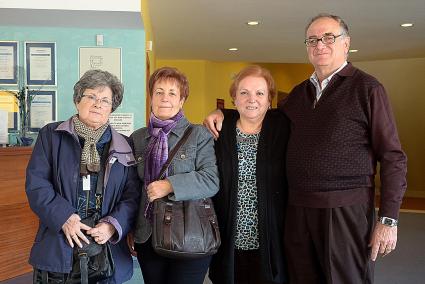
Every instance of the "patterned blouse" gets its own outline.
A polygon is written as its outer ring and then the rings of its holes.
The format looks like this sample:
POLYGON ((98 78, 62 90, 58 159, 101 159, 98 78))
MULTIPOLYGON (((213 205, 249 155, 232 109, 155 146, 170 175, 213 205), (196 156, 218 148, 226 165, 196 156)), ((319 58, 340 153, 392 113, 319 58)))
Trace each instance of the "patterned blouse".
POLYGON ((244 134, 236 127, 236 133, 238 160, 238 181, 237 204, 236 229, 235 244, 236 249, 245 250, 259 249, 258 219, 257 200, 256 171, 256 158, 259 134, 244 134))

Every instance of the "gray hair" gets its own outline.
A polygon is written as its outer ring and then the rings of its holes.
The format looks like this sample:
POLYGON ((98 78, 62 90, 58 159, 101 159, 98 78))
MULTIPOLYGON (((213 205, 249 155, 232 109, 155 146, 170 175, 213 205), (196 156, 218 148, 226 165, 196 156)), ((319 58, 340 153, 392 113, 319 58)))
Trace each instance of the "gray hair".
POLYGON ((340 26, 342 34, 346 35, 344 36, 349 36, 349 31, 348 26, 341 17, 334 15, 326 13, 321 13, 311 19, 305 29, 305 35, 307 35, 307 31, 313 22, 321 18, 329 18, 334 20, 338 22, 340 26))
POLYGON ((98 87, 109 87, 112 92, 112 113, 121 103, 123 98, 124 88, 122 84, 116 76, 106 71, 95 69, 86 72, 74 86, 74 90, 73 99, 75 104, 80 102, 86 89, 94 89, 98 87))

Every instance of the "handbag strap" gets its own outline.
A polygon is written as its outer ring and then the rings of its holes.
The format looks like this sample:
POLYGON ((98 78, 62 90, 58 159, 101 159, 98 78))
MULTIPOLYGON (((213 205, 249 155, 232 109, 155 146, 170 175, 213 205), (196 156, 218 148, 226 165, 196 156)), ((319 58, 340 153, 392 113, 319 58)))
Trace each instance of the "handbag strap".
POLYGON ((193 130, 193 126, 191 124, 186 130, 183 136, 175 146, 170 152, 168 156, 168 158, 166 162, 163 166, 158 176, 158 179, 156 180, 160 180, 164 178, 164 176, 165 172, 171 163, 172 160, 177 152, 181 147, 186 142, 190 135, 193 130))
POLYGON ((98 212, 98 216, 100 216, 101 215, 102 199, 104 188, 105 187, 104 182, 105 171, 107 164, 106 164, 109 154, 110 142, 108 142, 104 147, 101 158, 101 165, 100 169, 98 173, 98 177, 96 186, 95 197, 95 201, 96 211, 98 212))

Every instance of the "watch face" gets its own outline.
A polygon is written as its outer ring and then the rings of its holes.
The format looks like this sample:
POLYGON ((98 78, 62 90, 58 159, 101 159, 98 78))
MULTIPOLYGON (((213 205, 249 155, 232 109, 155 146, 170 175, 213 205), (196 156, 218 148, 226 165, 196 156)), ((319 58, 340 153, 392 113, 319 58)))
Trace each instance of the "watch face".
POLYGON ((397 220, 386 217, 381 217, 380 220, 382 224, 389 226, 397 226, 397 220))

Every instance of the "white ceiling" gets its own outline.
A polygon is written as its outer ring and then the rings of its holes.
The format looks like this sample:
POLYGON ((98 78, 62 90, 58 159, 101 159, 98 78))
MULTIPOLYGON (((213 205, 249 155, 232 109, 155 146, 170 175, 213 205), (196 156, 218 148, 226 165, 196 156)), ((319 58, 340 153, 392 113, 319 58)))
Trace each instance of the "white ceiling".
POLYGON ((0 30, 5 26, 30 26, 61 27, 84 28, 96 28, 103 29, 107 28, 112 29, 143 29, 143 23, 140 12, 124 11, 74 10, 64 10, 42 9, 2 8, 0 11, 0 30))
POLYGON ((324 11, 341 16, 349 26, 351 37, 351 48, 360 50, 359 52, 350 54, 350 60, 355 61, 402 58, 425 57, 425 0, 318 0, 312 1, 302 0, 149 0, 150 14, 157 58, 162 59, 197 59, 219 61, 237 61, 295 63, 307 61, 305 49, 303 42, 305 26, 310 18, 324 11), (262 24, 253 28, 244 24, 250 20, 259 20, 262 24), (408 29, 401 28, 400 23, 413 22, 415 27, 408 29), (240 48, 236 53, 227 50, 232 47, 240 48))

